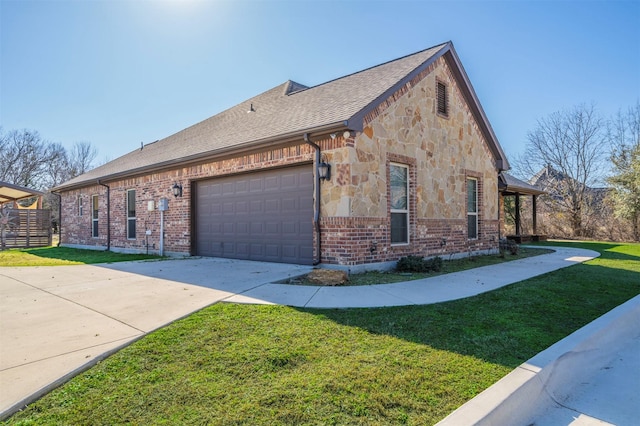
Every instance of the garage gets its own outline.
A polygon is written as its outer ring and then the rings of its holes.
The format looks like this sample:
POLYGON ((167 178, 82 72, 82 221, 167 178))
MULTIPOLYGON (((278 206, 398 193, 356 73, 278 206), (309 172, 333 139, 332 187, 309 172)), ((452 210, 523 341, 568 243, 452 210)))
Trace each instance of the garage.
POLYGON ((212 179, 195 183, 195 251, 197 255, 204 256, 286 263, 305 264, 313 264, 313 169, 311 165, 306 165, 244 174, 212 179))

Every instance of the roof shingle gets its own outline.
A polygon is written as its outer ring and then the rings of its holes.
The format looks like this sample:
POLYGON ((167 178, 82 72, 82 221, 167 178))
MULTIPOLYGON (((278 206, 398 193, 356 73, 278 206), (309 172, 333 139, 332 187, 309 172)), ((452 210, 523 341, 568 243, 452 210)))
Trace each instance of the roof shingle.
POLYGON ((292 81, 286 82, 209 118, 163 139, 146 145, 119 158, 94 169, 63 184, 56 189, 64 189, 79 186, 98 179, 109 179, 214 155, 218 153, 298 133, 302 133, 333 125, 354 126, 349 120, 415 70, 452 47, 449 42, 312 87, 308 87, 292 81))

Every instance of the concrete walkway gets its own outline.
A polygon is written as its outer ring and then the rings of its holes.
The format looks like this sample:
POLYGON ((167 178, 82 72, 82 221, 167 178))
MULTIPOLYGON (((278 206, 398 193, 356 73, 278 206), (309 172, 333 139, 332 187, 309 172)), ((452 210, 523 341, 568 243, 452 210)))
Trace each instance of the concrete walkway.
POLYGON ((499 288, 506 285, 589 260, 599 256, 597 252, 589 250, 557 247, 553 247, 554 253, 443 275, 417 280, 391 284, 331 287, 323 286, 300 286, 269 283, 228 298, 226 301, 238 303, 269 303, 308 308, 357 308, 399 306, 431 304, 468 297, 499 288))
POLYGON ((594 258, 599 254, 590 250, 554 248, 554 253, 427 279, 386 285, 351 287, 322 287, 281 285, 273 282, 303 274, 309 271, 311 267, 209 258, 60 267, 0 268, 0 418, 3 418, 114 352, 156 329, 213 303, 220 302, 282 304, 301 307, 325 308, 372 307, 435 303, 471 296, 594 258))

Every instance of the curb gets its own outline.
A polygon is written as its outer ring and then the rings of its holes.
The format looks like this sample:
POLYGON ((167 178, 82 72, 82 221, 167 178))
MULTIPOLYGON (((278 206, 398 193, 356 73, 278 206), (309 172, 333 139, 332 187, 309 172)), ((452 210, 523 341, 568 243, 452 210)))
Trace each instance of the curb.
POLYGON ((463 405, 437 424, 441 426, 480 425, 494 426, 508 424, 535 425, 535 419, 549 407, 561 404, 569 397, 573 383, 585 380, 594 375, 613 358, 620 347, 631 339, 640 337, 640 330, 637 326, 640 322, 640 294, 621 305, 613 309, 530 359, 474 398, 463 405))

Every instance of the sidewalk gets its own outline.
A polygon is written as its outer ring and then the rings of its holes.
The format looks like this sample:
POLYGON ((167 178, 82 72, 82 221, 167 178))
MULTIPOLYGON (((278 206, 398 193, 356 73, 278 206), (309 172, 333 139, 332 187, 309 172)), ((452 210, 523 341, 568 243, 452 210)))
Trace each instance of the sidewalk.
POLYGON ((301 286, 269 283, 228 298, 224 301, 238 303, 268 303, 310 308, 358 308, 431 304, 474 296, 489 291, 536 276, 599 257, 599 253, 590 250, 558 247, 549 247, 556 251, 552 253, 428 278, 391 284, 329 287, 325 286, 301 286))

